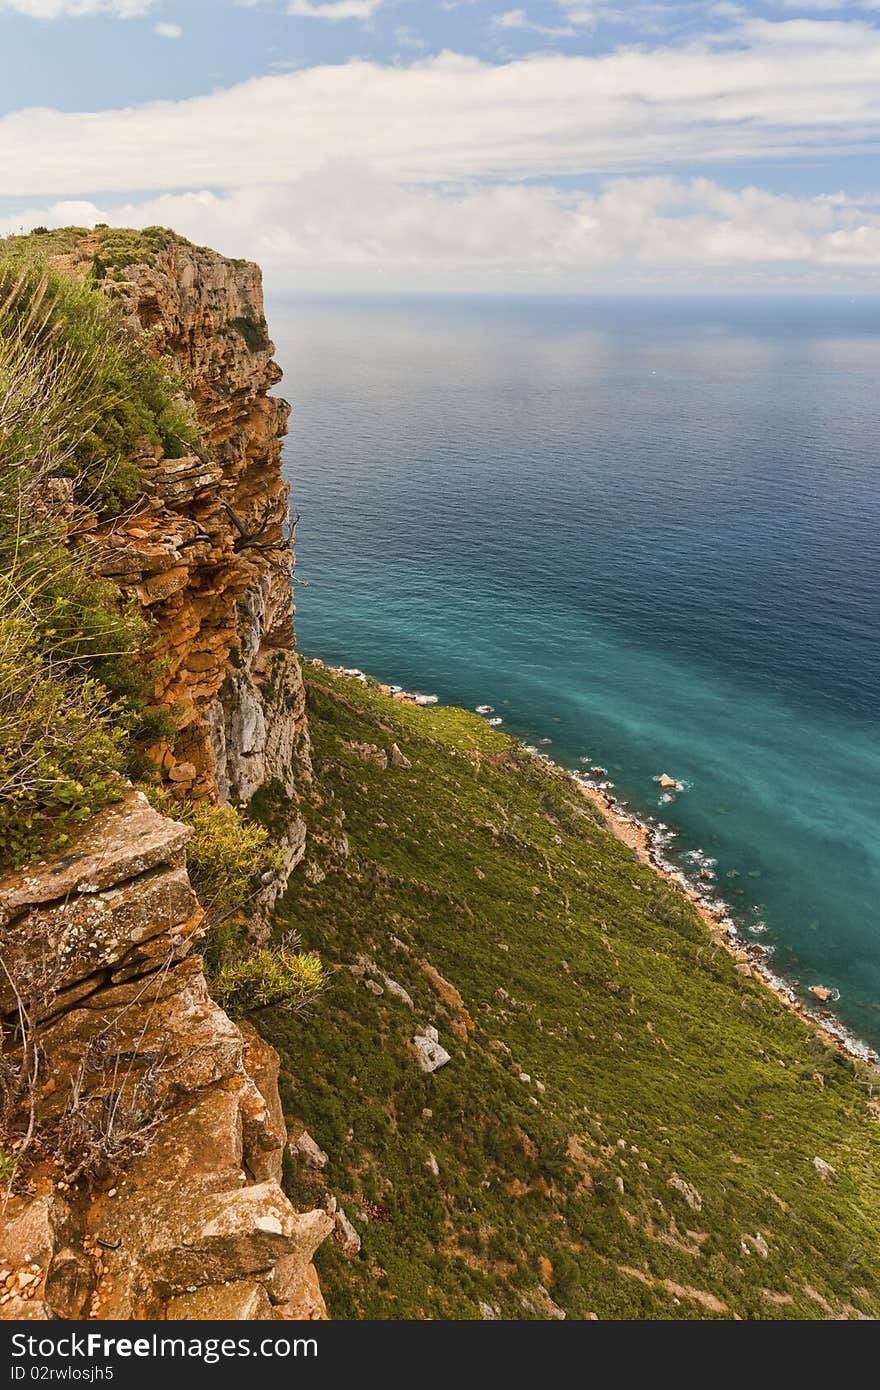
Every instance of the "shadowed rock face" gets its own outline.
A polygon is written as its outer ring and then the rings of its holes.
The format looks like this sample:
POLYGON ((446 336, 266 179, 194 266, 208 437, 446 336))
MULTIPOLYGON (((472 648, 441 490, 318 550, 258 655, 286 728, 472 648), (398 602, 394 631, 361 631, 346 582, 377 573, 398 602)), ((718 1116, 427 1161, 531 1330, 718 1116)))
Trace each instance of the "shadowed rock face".
POLYGON ((13 1198, 0 1231, 0 1262, 27 1280, 0 1309, 2 1316, 32 1318, 237 1317, 282 1318, 325 1315, 310 1258, 334 1223, 324 1211, 297 1213, 279 1187, 286 1132, 277 1089, 278 1057, 251 1027, 244 1035, 209 997, 196 946, 202 915, 185 870, 186 828, 154 811, 138 791, 119 804, 104 811, 66 855, 0 880, 0 944, 8 972, 1 1007, 9 1015, 15 1008, 14 986, 32 990, 41 1027, 42 1068, 37 1089, 38 1134, 50 1154, 74 1117, 79 1146, 66 1156, 66 1172, 94 1143, 119 1146, 111 1176, 100 1177, 91 1192, 63 1182, 58 1166, 38 1163, 32 1180, 35 1196, 13 1198))
MULTIPOLYGON (((288 486, 281 476, 281 442, 287 428, 289 404, 267 393, 281 378, 265 323, 260 268, 172 240, 165 249, 125 268, 125 281, 116 286, 133 333, 149 332, 151 344, 179 369, 201 437, 199 451, 181 458, 145 457, 139 461, 147 489, 135 512, 86 533, 96 569, 149 611, 157 623, 163 671, 158 697, 176 709, 180 725, 173 742, 157 745, 151 752, 175 796, 247 803, 264 784, 278 783, 293 801, 312 776, 301 672, 295 650, 291 574, 293 555, 288 523, 288 486)), ((275 882, 264 886, 263 907, 271 907, 304 850, 304 823, 293 813, 280 845, 284 858, 275 882)), ((82 256, 91 255, 89 238, 83 239, 82 256)))

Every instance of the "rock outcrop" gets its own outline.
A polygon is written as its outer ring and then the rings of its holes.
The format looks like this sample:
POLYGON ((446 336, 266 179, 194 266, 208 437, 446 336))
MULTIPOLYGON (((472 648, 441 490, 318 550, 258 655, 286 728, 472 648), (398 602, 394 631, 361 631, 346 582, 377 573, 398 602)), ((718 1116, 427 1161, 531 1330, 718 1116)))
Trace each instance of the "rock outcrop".
POLYGON ((334 1224, 324 1210, 296 1213, 280 1187, 282 1154, 287 1137, 277 1090, 277 1056, 252 1028, 239 1029, 209 997, 197 947, 202 916, 184 867, 188 828, 155 812, 136 791, 99 815, 69 853, 0 880, 0 934, 4 966, 0 1010, 40 1033, 33 1074, 23 1098, 36 1117, 27 1194, 11 1198, 0 1228, 0 1316, 31 1318, 293 1318, 326 1316, 311 1258, 334 1224))
MULTIPOLYGON (((128 263, 113 286, 134 333, 149 334, 151 348, 172 361, 183 382, 200 438, 199 450, 174 459, 147 454, 137 460, 145 484, 144 495, 133 511, 84 533, 96 569, 147 610, 155 622, 162 673, 157 697, 176 712, 177 734, 151 752, 174 796, 247 803, 258 790, 271 784, 293 802, 312 776, 303 683, 295 649, 291 577, 294 541, 288 515, 288 486, 281 474, 281 441, 287 429, 289 405, 269 392, 281 379, 264 315, 260 269, 255 264, 228 259, 170 236, 164 246, 128 263)), ((304 852, 304 822, 292 812, 277 835, 283 861, 274 882, 264 886, 264 906, 271 907, 304 852)), ((95 250, 94 238, 85 237, 78 253, 88 265, 95 250)))
MULTIPOLYGON (((18 1136, 32 1115, 27 1154, 0 1222, 0 1318, 315 1318, 327 1316, 311 1255, 334 1226, 323 1209, 297 1213, 279 1186, 286 1131, 277 1089, 277 1055, 249 1025, 237 1026, 210 998, 198 950, 203 916, 185 868, 188 828, 152 809, 135 790, 94 818, 63 855, 0 879, 0 1098, 18 1136)), ((74 532, 96 570, 154 619, 158 703, 174 708, 173 730, 149 752, 174 798, 246 804, 263 789, 281 808, 272 843, 282 851, 277 868, 264 877, 254 916, 256 935, 304 850, 305 829, 295 807, 312 777, 303 683, 294 644, 293 537, 280 461, 290 407, 269 393, 280 379, 264 316, 259 268, 190 245, 170 233, 138 238, 108 274, 100 232, 85 235, 55 263, 75 275, 107 274, 106 289, 120 300, 130 330, 174 364, 200 443, 176 458, 145 447, 136 462, 144 484, 136 504, 109 522, 77 512, 74 532)))

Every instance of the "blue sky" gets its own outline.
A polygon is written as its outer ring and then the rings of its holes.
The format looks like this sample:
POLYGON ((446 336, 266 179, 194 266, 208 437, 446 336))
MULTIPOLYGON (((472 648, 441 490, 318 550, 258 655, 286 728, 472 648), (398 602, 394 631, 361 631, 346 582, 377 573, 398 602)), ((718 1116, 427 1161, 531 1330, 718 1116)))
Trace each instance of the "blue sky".
POLYGON ((43 222, 164 222, 232 254, 255 256, 278 287, 543 289, 638 288, 873 289, 880 269, 880 0, 781 0, 744 4, 723 0, 525 0, 253 0, 0 0, 0 42, 4 71, 0 110, 0 233, 43 222))

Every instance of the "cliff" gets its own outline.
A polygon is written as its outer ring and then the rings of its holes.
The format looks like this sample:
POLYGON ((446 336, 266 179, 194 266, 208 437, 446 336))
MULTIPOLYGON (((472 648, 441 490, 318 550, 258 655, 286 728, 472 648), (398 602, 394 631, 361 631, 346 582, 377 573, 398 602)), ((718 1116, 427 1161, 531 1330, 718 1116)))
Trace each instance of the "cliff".
MULTIPOLYGON (((236 1025, 210 998, 199 952, 206 919, 186 872, 187 826, 157 811, 133 788, 89 820, 61 851, 0 878, 0 913, 3 1118, 6 1176, 15 1175, 0 1224, 0 1316, 34 1318, 306 1318, 326 1316, 311 1257, 334 1223, 322 1209, 297 1213, 279 1186, 286 1132, 277 1089, 278 1058, 250 1025, 236 1025)), ((68 513, 71 548, 87 553, 89 570, 118 586, 120 604, 149 616, 155 700, 173 715, 148 753, 167 792, 182 803, 247 802, 269 787, 285 806, 271 861, 249 910, 251 932, 264 919, 303 852, 304 824, 295 806, 311 775, 303 686, 294 643, 288 491, 279 463, 289 406, 268 393, 280 378, 265 324, 259 269, 191 246, 170 234, 125 237, 65 232, 40 247, 50 267, 117 300, 125 329, 175 372, 196 443, 170 454, 144 436, 131 457, 139 478, 135 499, 106 519, 74 499, 73 484, 50 478, 68 513)))
MULTIPOLYGON (((123 515, 86 533, 95 571, 119 584, 122 593, 147 609, 157 627, 156 653, 163 668, 157 694, 175 713, 177 728, 172 741, 150 750, 169 788, 179 797, 248 803, 259 789, 274 783, 293 804, 311 776, 302 676, 295 651, 291 583, 293 556, 287 485, 280 472, 281 440, 287 429, 289 404, 268 394, 281 378, 264 318, 260 269, 252 263, 233 261, 170 236, 154 250, 135 241, 115 258, 122 263, 115 279, 106 282, 123 305, 132 332, 148 335, 152 351, 172 361, 185 384, 199 432, 199 451, 168 459, 155 450, 137 459, 143 482, 142 498, 123 515)), ((293 813, 286 818, 281 843, 285 855, 275 881, 264 890, 265 905, 271 906, 303 852, 304 821, 293 813)), ((98 258, 104 272, 114 269, 113 244, 97 234, 81 238, 59 261, 73 270, 98 258)))
POLYGON ((765 987, 745 952, 732 956, 687 899, 613 834, 573 780, 473 714, 413 703, 370 680, 308 664, 305 685, 294 648, 290 532, 279 450, 288 408, 269 393, 277 381, 255 267, 226 260, 156 228, 142 234, 70 230, 40 237, 40 255, 62 272, 59 284, 29 270, 29 242, 0 286, 0 362, 19 374, 0 401, 0 555, 16 582, 0 589, 0 1150, 0 1317, 321 1318, 381 1318, 876 1318, 880 1313, 880 1137, 877 1071, 844 1054, 765 987), (290 937, 320 955, 333 984, 304 1023, 284 969, 304 959, 290 937), (259 1024, 234 1023, 217 999, 259 1024))

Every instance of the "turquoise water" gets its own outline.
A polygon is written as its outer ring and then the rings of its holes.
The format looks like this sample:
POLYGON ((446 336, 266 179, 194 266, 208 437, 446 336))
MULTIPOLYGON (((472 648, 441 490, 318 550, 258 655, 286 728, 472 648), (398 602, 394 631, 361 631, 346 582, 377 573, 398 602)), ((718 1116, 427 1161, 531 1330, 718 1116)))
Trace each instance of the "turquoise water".
POLYGON ((301 649, 464 705, 492 704, 507 729, 573 769, 597 761, 633 809, 661 819, 677 833, 667 855, 685 867, 696 848, 717 859, 715 891, 729 902, 745 936, 763 922, 773 968, 805 989, 820 983, 840 991, 837 1014, 857 1036, 880 1045, 880 741, 875 716, 880 677, 880 427, 880 307, 875 303, 424 301, 276 302, 269 315, 295 416, 285 456, 299 510, 298 627, 301 649), (665 805, 654 778, 665 771, 689 788, 665 805))

